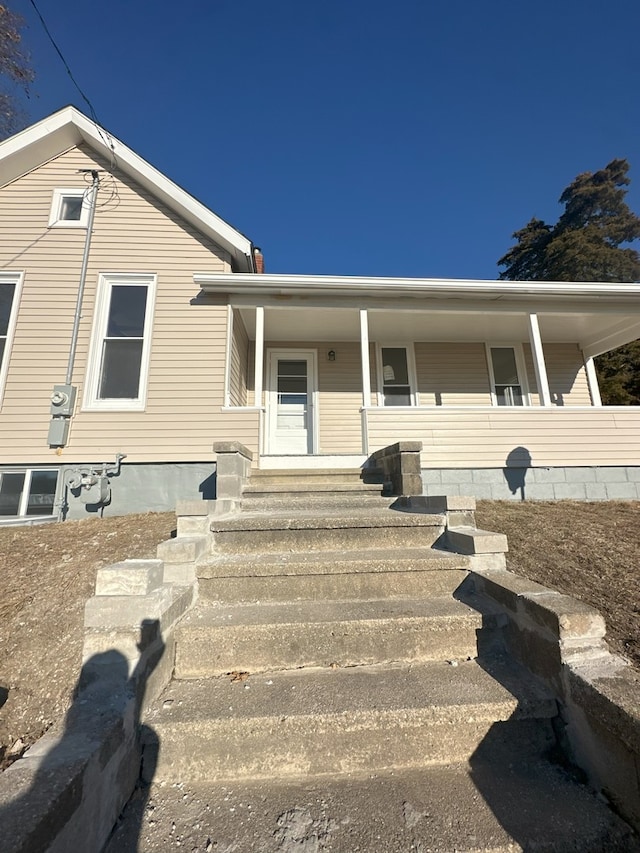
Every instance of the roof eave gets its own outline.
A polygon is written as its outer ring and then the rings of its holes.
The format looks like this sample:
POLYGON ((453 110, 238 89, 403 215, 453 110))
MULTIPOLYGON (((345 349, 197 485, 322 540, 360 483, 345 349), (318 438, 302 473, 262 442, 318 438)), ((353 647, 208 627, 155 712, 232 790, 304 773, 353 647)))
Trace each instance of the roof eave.
POLYGON ((532 297, 569 298, 574 299, 587 298, 591 300, 608 299, 624 302, 637 301, 640 294, 640 284, 625 284, 568 282, 523 282, 476 280, 394 278, 342 276, 314 276, 265 274, 260 276, 237 274, 232 275, 201 273, 195 273, 193 281, 205 291, 222 291, 230 293, 252 293, 302 295, 386 296, 403 297, 470 297, 494 300, 528 299, 532 297))

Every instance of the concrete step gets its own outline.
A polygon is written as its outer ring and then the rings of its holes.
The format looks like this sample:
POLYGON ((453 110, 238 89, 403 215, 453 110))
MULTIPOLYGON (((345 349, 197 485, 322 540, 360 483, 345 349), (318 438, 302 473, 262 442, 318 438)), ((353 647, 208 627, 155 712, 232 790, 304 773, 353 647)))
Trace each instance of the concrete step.
POLYGON ((377 493, 334 492, 326 493, 307 492, 278 494, 244 495, 241 501, 241 511, 246 512, 281 512, 303 508, 319 511, 341 509, 348 512, 354 509, 388 509, 398 498, 381 496, 379 489, 377 493))
POLYGON ((252 469, 250 476, 250 486, 254 485, 317 484, 334 485, 345 484, 383 483, 383 478, 380 473, 374 470, 363 471, 359 468, 343 469, 334 469, 311 468, 307 469, 252 469))
POLYGON ((412 513, 385 509, 364 509, 360 511, 336 509, 332 512, 292 511, 277 513, 248 512, 214 519, 210 525, 213 536, 213 553, 241 553, 282 551, 301 552, 320 549, 337 550, 348 550, 356 548, 430 547, 444 532, 444 516, 437 514, 412 513))
POLYGON ((448 596, 421 600, 402 599, 371 601, 306 601, 294 603, 222 605, 201 602, 187 614, 176 631, 175 678, 184 679, 220 675, 235 670, 255 672, 335 665, 348 666, 396 661, 420 661, 475 657, 478 649, 478 634, 484 628, 488 640, 495 625, 491 611, 481 611, 448 596))
POLYGON ((370 494, 380 496, 383 484, 377 483, 366 483, 361 481, 329 483, 319 482, 310 482, 305 478, 304 480, 279 482, 272 484, 252 481, 243 488, 243 496, 251 495, 260 496, 276 495, 296 497, 302 497, 316 494, 330 497, 333 493, 360 495, 370 494))
POLYGON ((346 778, 319 778, 288 782, 270 780, 237 784, 201 782, 152 785, 147 797, 139 794, 130 803, 105 853, 136 850, 140 853, 155 853, 172 849, 278 853, 441 853, 533 853, 639 853, 640 845, 627 826, 592 791, 572 781, 565 772, 543 760, 524 760, 504 749, 487 750, 483 743, 471 763, 346 778))
POLYGON ((384 510, 395 504, 398 499, 394 496, 384 496, 380 485, 358 484, 339 484, 335 486, 301 484, 299 489, 289 486, 246 487, 241 501, 242 512, 273 512, 280 513, 305 509, 321 513, 326 510, 330 512, 340 509, 358 511, 365 509, 384 510))
POLYGON ((314 600, 359 600, 393 598, 423 598, 452 594, 467 576, 468 557, 430 549, 414 549, 335 551, 311 551, 304 553, 283 553, 210 556, 198 562, 199 593, 201 600, 218 601, 227 603, 314 600))
POLYGON ((535 756, 554 742, 550 721, 557 713, 555 701, 514 666, 498 660, 482 666, 469 660, 456 666, 440 663, 303 670, 249 676, 244 681, 236 676, 172 682, 145 720, 160 745, 159 756, 151 762, 158 780, 209 781, 288 778, 337 774, 366 773, 439 765, 468 759, 492 731, 500 742, 516 742, 521 755, 535 756))

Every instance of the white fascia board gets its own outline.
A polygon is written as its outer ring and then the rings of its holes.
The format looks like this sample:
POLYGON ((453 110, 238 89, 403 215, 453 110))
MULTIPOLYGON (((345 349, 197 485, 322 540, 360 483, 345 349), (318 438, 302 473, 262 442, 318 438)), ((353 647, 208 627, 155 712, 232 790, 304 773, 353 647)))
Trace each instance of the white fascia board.
POLYGON ((252 242, 108 132, 98 127, 76 108, 68 106, 12 137, 0 143, 0 160, 3 176, 3 186, 62 152, 83 142, 108 159, 115 155, 119 168, 139 183, 153 195, 232 255, 235 261, 247 270, 253 269, 252 242))
POLYGON ((435 279, 376 277, 291 275, 263 274, 226 274, 194 273, 194 282, 204 290, 222 291, 232 293, 309 294, 328 294, 383 296, 471 296, 496 301, 535 297, 559 297, 601 299, 638 302, 640 295, 640 284, 626 284, 566 282, 508 282, 484 280, 435 279))

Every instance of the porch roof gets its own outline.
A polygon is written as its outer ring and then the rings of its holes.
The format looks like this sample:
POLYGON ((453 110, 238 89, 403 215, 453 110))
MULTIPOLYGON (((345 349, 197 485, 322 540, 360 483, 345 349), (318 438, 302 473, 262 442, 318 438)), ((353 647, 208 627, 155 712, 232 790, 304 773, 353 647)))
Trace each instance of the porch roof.
POLYGON ((640 338, 640 285, 608 283, 526 282, 317 276, 219 274, 196 274, 193 281, 206 292, 228 294, 230 302, 240 310, 249 336, 254 337, 255 327, 253 306, 265 306, 265 336, 272 341, 342 341, 359 339, 358 308, 367 308, 370 340, 382 341, 524 341, 529 339, 528 314, 537 313, 543 342, 576 342, 588 358, 640 338))
POLYGON ((540 282, 415 278, 261 274, 233 273, 229 274, 194 273, 194 282, 204 290, 240 294, 319 296, 355 296, 441 298, 466 297, 496 301, 517 301, 540 297, 593 301, 603 300, 634 304, 639 302, 640 283, 629 284, 596 282, 540 282))

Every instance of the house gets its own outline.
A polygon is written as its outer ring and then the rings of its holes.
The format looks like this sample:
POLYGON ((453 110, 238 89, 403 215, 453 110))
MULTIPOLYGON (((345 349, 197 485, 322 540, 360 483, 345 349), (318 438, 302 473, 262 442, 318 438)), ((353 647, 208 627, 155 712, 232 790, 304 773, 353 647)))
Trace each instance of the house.
POLYGON ((474 281, 263 274, 261 256, 251 241, 74 108, 67 107, 0 144, 0 516, 6 518, 80 517, 89 512, 117 513, 172 508, 178 498, 214 496, 214 441, 236 440, 250 448, 259 467, 360 467, 373 451, 401 440, 421 441, 425 491, 474 493, 477 497, 586 498, 640 498, 640 409, 602 406, 592 358, 640 336, 640 303, 635 285, 474 281))

